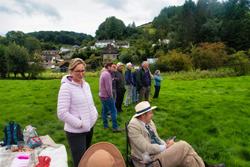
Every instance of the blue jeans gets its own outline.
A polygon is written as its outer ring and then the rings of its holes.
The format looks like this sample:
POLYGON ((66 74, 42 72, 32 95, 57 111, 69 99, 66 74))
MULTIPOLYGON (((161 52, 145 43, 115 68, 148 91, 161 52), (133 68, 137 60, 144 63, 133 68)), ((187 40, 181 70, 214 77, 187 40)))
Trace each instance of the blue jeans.
POLYGON ((137 90, 135 86, 132 86, 132 102, 135 103, 138 101, 138 94, 137 90))
POLYGON ((125 85, 126 91, 127 92, 126 95, 125 106, 127 106, 131 104, 132 102, 132 95, 133 91, 132 93, 133 89, 133 85, 132 84, 130 85, 125 85))
POLYGON ((104 128, 108 128, 108 122, 107 115, 110 110, 112 122, 112 127, 113 129, 117 129, 118 128, 117 119, 117 111, 115 105, 114 99, 112 98, 109 98, 105 99, 101 99, 102 105, 102 116, 104 128))

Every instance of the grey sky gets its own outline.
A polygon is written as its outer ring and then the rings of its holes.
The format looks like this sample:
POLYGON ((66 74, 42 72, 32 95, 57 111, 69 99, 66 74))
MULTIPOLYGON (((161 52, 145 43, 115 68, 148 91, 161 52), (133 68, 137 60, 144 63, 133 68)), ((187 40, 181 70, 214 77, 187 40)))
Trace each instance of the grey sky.
POLYGON ((185 0, 0 0, 0 19, 1 23, 0 30, 0 34, 2 35, 11 30, 27 32, 40 31, 58 31, 62 30, 80 32, 95 35, 95 32, 100 24, 108 17, 113 16, 121 20, 127 25, 133 22, 137 25, 140 25, 152 21, 164 7, 176 5, 177 6, 182 5, 185 0))

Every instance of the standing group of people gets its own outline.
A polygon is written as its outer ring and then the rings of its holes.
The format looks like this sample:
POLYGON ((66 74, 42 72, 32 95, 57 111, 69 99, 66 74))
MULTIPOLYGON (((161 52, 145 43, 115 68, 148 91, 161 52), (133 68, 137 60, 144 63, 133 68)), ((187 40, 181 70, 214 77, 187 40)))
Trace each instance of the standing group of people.
MULTIPOLYGON (((139 159, 143 159, 142 155, 146 153, 153 159, 159 158, 164 167, 175 167, 179 166, 186 167, 202 167, 206 166, 213 167, 225 167, 224 163, 210 166, 204 163, 203 161, 190 145, 183 141, 178 142, 170 141, 164 142, 158 135, 153 120, 152 122, 153 110, 157 107, 151 107, 148 101, 142 101, 149 99, 151 80, 151 74, 147 62, 142 62, 142 68, 136 72, 136 84, 131 73, 132 66, 131 62, 126 65, 127 69, 124 76, 122 72, 124 64, 120 63, 116 64, 111 63, 107 63, 101 73, 99 84, 99 95, 102 105, 102 114, 104 129, 108 128, 107 114, 110 112, 112 121, 112 128, 113 132, 120 132, 121 130, 117 123, 117 111, 121 110, 125 88, 127 89, 129 95, 133 94, 133 88, 131 84, 135 87, 139 94, 139 102, 135 107, 136 112, 128 126, 128 133, 131 143, 131 150, 133 155, 139 159)), ((85 62, 81 58, 76 58, 71 60, 69 67, 69 74, 63 77, 61 81, 61 85, 58 96, 57 112, 58 118, 64 122, 64 128, 71 152, 74 166, 77 167, 85 151, 90 147, 93 134, 93 129, 98 117, 98 113, 94 103, 91 91, 89 84, 85 81, 84 76, 86 68, 85 62)), ((156 94, 155 92, 154 98, 158 97, 161 78, 159 76, 159 71, 156 71, 155 84, 156 94)), ((126 98, 125 105, 131 103, 131 97, 126 98)), ((141 164, 136 164, 137 167, 141 164)))
MULTIPOLYGON (((149 101, 149 98, 151 90, 151 86, 152 80, 154 80, 155 88, 155 90, 153 98, 158 98, 161 84, 162 78, 160 75, 160 70, 156 70, 153 76, 149 68, 149 64, 147 61, 143 61, 140 68, 138 67, 133 67, 132 63, 130 63, 130 62, 126 64, 126 68, 124 76, 125 76, 125 84, 126 94, 124 102, 124 105, 127 106, 131 104, 136 102, 146 100, 144 101, 149 101)), ((121 70, 120 69, 120 74, 122 74, 121 70)), ((113 81, 116 81, 114 78, 113 77, 113 81)), ((114 73, 114 77, 116 72, 112 72, 114 73)), ((122 81, 120 79, 118 82, 122 81)), ((119 63, 117 64, 121 64, 123 63, 119 63)))
POLYGON ((128 106, 133 103, 144 100, 149 101, 150 90, 151 86, 151 81, 154 77, 155 81, 155 91, 154 98, 158 97, 160 89, 160 83, 162 79, 160 76, 160 71, 156 69, 155 76, 152 75, 149 68, 149 63, 146 61, 144 61, 140 69, 133 69, 133 65, 130 62, 125 65, 120 62, 116 64, 112 63, 107 63, 101 71, 99 83, 99 96, 101 100, 102 104, 102 117, 103 121, 104 129, 109 129, 108 120, 108 115, 112 116, 111 117, 112 123, 112 128, 113 132, 119 132, 123 130, 118 127, 117 120, 117 113, 122 112, 122 104, 124 100, 124 106, 128 106), (126 67, 125 73, 123 73, 124 67, 126 67), (125 91, 126 92, 125 101, 124 99, 125 91))

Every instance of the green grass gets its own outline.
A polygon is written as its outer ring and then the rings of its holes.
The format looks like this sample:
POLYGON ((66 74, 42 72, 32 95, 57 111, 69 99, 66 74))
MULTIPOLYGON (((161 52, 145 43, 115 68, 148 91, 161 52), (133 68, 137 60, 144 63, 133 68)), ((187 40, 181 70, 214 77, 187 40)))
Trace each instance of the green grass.
MULTIPOLYGON (((158 132, 163 139, 176 134, 178 140, 187 140, 205 160, 212 163, 221 162, 225 162, 228 167, 246 167, 250 166, 250 86, 250 76, 221 78, 193 80, 169 80, 168 76, 164 76, 159 99, 155 99, 151 100, 151 104, 159 107, 155 110, 154 120, 158 128, 158 132)), ((9 120, 14 120, 19 123, 24 127, 29 124, 36 126, 39 135, 49 134, 57 143, 63 143, 68 147, 65 135, 63 129, 63 123, 59 121, 56 114, 57 96, 60 85, 60 80, 0 80, 0 126, 2 130, 4 126, 9 120)), ((101 106, 98 96, 98 78, 90 75, 86 78, 90 84, 96 105, 98 109, 99 117, 94 130, 93 144, 100 141, 107 141, 115 144, 125 155, 125 133, 114 134, 110 131, 103 130, 100 114, 101 106)), ((122 127, 134 113, 133 105, 124 109, 124 112, 118 115, 118 122, 122 127)), ((0 139, 3 139, 3 132, 0 130, 0 139)), ((69 153, 69 164, 71 167, 71 158, 69 153)))

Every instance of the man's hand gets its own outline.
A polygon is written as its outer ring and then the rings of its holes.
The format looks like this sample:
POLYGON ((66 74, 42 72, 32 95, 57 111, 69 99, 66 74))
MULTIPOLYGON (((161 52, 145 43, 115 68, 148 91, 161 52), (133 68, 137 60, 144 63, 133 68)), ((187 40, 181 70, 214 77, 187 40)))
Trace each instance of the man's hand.
POLYGON ((174 144, 174 142, 175 144, 174 139, 169 139, 171 140, 167 140, 166 143, 166 148, 168 148, 174 144))

